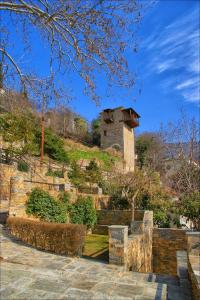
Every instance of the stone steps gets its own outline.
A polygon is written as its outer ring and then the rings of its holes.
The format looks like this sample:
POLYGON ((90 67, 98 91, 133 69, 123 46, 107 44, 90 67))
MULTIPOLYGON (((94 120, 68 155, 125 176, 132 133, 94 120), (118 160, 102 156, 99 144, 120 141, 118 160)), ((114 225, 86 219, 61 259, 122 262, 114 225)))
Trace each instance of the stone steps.
POLYGON ((124 268, 118 266, 81 258, 72 258, 37 250, 22 243, 18 240, 10 236, 8 231, 2 228, 2 250, 1 271, 0 273, 2 285, 0 289, 0 298, 5 300, 18 299, 33 299, 33 295, 38 299, 66 299, 75 300, 79 299, 90 300, 131 300, 191 300, 189 291, 186 287, 186 278, 179 279, 173 276, 148 273, 140 273, 128 271, 124 271, 124 268))

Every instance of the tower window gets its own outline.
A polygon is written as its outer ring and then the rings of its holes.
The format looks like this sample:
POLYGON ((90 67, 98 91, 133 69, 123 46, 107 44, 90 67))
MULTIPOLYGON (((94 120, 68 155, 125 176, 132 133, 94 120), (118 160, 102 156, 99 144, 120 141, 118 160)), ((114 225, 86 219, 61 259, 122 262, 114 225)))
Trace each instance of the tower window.
POLYGON ((108 131, 104 130, 104 136, 107 136, 107 132, 108 131))

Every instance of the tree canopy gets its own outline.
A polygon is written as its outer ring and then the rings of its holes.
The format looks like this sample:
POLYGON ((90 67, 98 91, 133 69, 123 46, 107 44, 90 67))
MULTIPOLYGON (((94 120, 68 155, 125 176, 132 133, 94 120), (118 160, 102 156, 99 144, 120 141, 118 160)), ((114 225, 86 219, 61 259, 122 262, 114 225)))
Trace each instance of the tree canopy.
MULTIPOLYGON (((37 83, 41 84, 41 78, 40 74, 35 74, 28 67, 24 59, 20 63, 16 58, 16 52, 12 46, 12 40, 15 35, 19 38, 20 46, 18 50, 22 53, 24 58, 30 58, 33 44, 33 33, 43 45, 45 50, 45 55, 49 58, 48 81, 47 86, 53 91, 55 96, 58 96, 59 84, 56 75, 60 73, 69 75, 72 70, 79 74, 85 84, 84 89, 85 93, 91 96, 94 101, 98 101, 96 86, 96 82, 99 74, 103 75, 109 86, 116 83, 118 86, 131 87, 134 83, 134 79, 129 69, 125 54, 127 47, 131 48, 132 52, 136 51, 137 43, 134 30, 141 17, 141 10, 142 4, 137 0, 118 1, 106 0, 93 0, 89 1, 75 0, 54 0, 48 1, 44 0, 15 0, 13 1, 0 1, 1 21, 1 44, 0 49, 3 69, 1 81, 6 80, 11 77, 16 81, 17 74, 22 87, 27 92, 28 89, 40 91, 40 86, 37 90, 37 83)), ((44 53, 40 53, 41 57, 44 53)))

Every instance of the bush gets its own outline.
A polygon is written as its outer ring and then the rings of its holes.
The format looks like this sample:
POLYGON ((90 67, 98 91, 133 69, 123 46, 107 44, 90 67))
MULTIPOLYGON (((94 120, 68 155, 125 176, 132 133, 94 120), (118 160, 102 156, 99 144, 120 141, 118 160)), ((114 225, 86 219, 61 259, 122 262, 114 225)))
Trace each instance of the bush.
POLYGON ((76 202, 72 205, 70 213, 70 219, 72 223, 78 224, 82 224, 87 225, 88 228, 92 228, 96 223, 97 219, 96 211, 93 205, 93 199, 90 197, 85 197, 79 196, 76 202))
POLYGON ((26 210, 27 214, 31 214, 43 220, 50 222, 64 223, 67 222, 67 210, 66 206, 62 203, 55 200, 49 193, 38 188, 36 188, 32 190, 32 191, 27 202, 27 208, 26 210))
POLYGON ((159 228, 169 228, 170 226, 170 219, 166 212, 164 211, 160 211, 158 210, 153 212, 154 223, 156 226, 157 224, 159 228))
MULTIPOLYGON (((67 154, 64 148, 64 143, 62 139, 51 131, 50 129, 45 129, 45 135, 44 152, 46 155, 47 153, 49 157, 60 162, 69 163, 69 159, 67 154)), ((41 145, 41 133, 40 131, 36 131, 35 135, 36 143, 39 145, 41 145)))
POLYGON ((70 193, 64 191, 60 193, 58 197, 59 201, 65 205, 67 211, 69 211, 71 207, 70 200, 70 193))
POLYGON ((29 167, 27 163, 23 161, 19 161, 17 165, 18 172, 19 171, 24 172, 28 172, 29 171, 29 167))
POLYGON ((7 221, 8 226, 11 230, 11 234, 25 242, 39 249, 55 252, 55 253, 73 256, 76 255, 80 256, 82 253, 82 249, 84 244, 86 229, 86 227, 82 225, 72 224, 61 224, 40 222, 22 218, 16 217, 9 217, 7 221))
POLYGON ((71 166, 71 170, 68 172, 68 176, 70 180, 73 184, 74 186, 78 188, 85 183, 85 179, 84 172, 80 167, 81 166, 77 165, 74 161, 71 166))
POLYGON ((194 226, 196 229, 200 229, 200 192, 194 192, 187 195, 184 195, 180 200, 180 206, 179 210, 180 214, 184 216, 189 220, 193 221, 194 225, 194 226))
POLYGON ((51 169, 49 169, 45 175, 48 176, 56 177, 63 178, 64 178, 64 176, 63 171, 58 170, 54 171, 51 169))
POLYGON ((130 205, 126 197, 121 196, 121 194, 119 193, 115 193, 117 194, 112 195, 109 201, 108 205, 109 209, 115 210, 119 210, 128 209, 130 208, 130 205))

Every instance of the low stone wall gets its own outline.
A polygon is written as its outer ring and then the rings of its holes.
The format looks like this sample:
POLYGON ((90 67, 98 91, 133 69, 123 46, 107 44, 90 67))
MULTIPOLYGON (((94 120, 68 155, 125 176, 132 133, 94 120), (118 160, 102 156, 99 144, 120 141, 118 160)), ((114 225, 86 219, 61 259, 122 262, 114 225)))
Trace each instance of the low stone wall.
POLYGON ((177 264, 176 251, 183 250, 187 251, 187 242, 186 231, 181 229, 156 228, 153 228, 153 272, 156 273, 164 274, 177 275, 177 264))
MULTIPOLYGON (((132 217, 132 211, 130 210, 97 210, 98 224, 99 225, 128 225, 128 227, 131 223, 132 217)), ((134 220, 139 221, 139 220, 143 220, 144 212, 145 211, 137 210, 134 213, 134 220)))
POLYGON ((188 244, 188 269, 189 277, 191 282, 193 295, 194 300, 199 300, 200 298, 200 232, 187 232, 188 244))
MULTIPOLYGON (((132 234, 128 237, 128 226, 119 225, 115 225, 109 226, 109 263, 119 265, 124 265, 125 269, 134 271, 139 272, 152 272, 152 239, 153 217, 153 212, 143 212, 143 221, 136 221, 132 222, 131 226, 132 234)), ((140 217, 142 214, 140 211, 140 217)))
POLYGON ((140 272, 152 272, 152 233, 150 229, 146 227, 143 234, 133 235, 135 234, 130 235, 128 240, 127 261, 127 268, 133 270, 131 271, 140 272))

